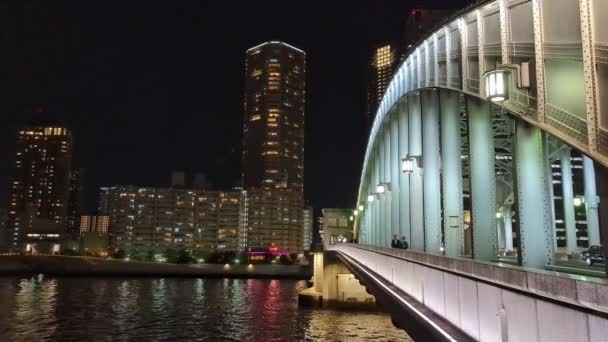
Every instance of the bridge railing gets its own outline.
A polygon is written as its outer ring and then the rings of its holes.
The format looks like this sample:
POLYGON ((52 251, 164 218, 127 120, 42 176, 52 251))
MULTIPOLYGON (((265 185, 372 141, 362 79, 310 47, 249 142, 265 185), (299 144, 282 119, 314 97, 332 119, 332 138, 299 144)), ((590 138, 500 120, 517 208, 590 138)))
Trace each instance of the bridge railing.
POLYGON ((476 339, 503 341, 507 338, 512 341, 548 340, 563 341, 590 341, 603 340, 608 334, 608 283, 603 279, 504 265, 493 264, 461 258, 448 257, 398 249, 354 244, 327 245, 327 250, 336 251, 351 259, 356 267, 362 266, 414 298, 476 339))

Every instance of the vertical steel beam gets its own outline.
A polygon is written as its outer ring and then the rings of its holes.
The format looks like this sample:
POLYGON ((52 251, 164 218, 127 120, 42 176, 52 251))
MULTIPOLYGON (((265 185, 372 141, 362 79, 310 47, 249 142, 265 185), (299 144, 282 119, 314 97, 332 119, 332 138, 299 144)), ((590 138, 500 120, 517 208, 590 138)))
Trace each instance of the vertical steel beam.
POLYGON ((382 139, 384 140, 384 173, 383 177, 385 183, 389 184, 384 195, 385 226, 385 246, 390 246, 390 242, 394 233, 395 228, 392 224, 392 191, 391 168, 392 164, 391 159, 391 139, 390 111, 387 115, 387 121, 384 125, 384 131, 382 139))
POLYGON ((461 248, 464 242, 463 191, 463 185, 460 117, 460 93, 446 90, 440 90, 441 126, 441 150, 443 177, 442 177, 444 225, 444 234, 446 254, 450 256, 460 256, 463 252, 461 248))
POLYGON ((518 236, 520 249, 520 255, 522 266, 541 268, 552 261, 554 254, 553 248, 550 206, 548 202, 550 198, 548 183, 548 174, 546 166, 546 150, 543 144, 543 134, 540 129, 532 126, 522 121, 516 121, 516 141, 515 158, 517 179, 516 183, 519 214, 519 232, 518 236))
POLYGON ((400 171, 399 158, 399 111, 400 105, 398 100, 394 106, 391 117, 390 124, 391 166, 390 170, 391 174, 391 224, 394 233, 401 237, 399 218, 400 213, 399 208, 401 188, 400 189, 399 175, 400 171))
MULTIPOLYGON (((381 230, 380 225, 380 202, 377 196, 373 203, 374 217, 374 245, 381 246, 380 234, 381 230)), ((374 148, 374 161, 373 180, 370 186, 372 190, 371 192, 374 193, 376 192, 376 186, 379 182, 380 166, 379 147, 377 142, 374 148)))
MULTIPOLYGON (((418 166, 420 165, 415 165, 415 170, 410 175, 410 207, 411 229, 411 241, 410 245, 413 250, 424 251, 425 241, 423 215, 424 210, 423 201, 423 190, 422 171, 418 166)), ((420 97, 420 93, 415 93, 408 96, 409 123, 408 127, 409 147, 409 151, 410 155, 422 156, 422 123, 420 97)))
MULTIPOLYGON (((400 236, 405 236, 408 242, 411 244, 412 238, 410 220, 410 175, 411 174, 399 171, 399 187, 400 191, 399 196, 399 218, 400 236)), ((409 152, 408 129, 408 103, 405 97, 399 103, 398 111, 399 109, 398 126, 399 131, 398 142, 398 152, 399 162, 407 156, 409 152)))
MULTIPOLYGON (((378 246, 386 246, 385 241, 386 231, 388 228, 387 221, 386 208, 387 196, 388 190, 384 193, 378 195, 379 215, 379 241, 378 246)), ((385 169, 386 165, 385 156, 385 151, 384 126, 381 122, 377 137, 379 146, 378 154, 379 166, 378 182, 373 186, 375 187, 379 184, 385 182, 385 169)))
POLYGON ((470 174, 471 188, 473 244, 473 255, 475 259, 484 260, 491 260, 497 256, 496 207, 496 186, 494 141, 492 133, 492 123, 490 107, 490 103, 468 95, 467 104, 469 123, 470 174))
POLYGON ((560 156, 561 172, 562 200, 563 204, 564 220, 566 232, 567 250, 568 253, 576 252, 577 246, 576 223, 574 205, 574 195, 571 160, 571 152, 569 148, 565 148, 560 156))
POLYGON ((545 82, 543 46, 544 40, 543 15, 542 14, 542 0, 532 0, 533 10, 534 43, 535 54, 535 58, 537 98, 537 119, 540 123, 544 123, 546 120, 546 113, 545 106, 546 102, 545 95, 545 82))
POLYGON ((440 248, 442 243, 441 214, 441 188, 440 165, 440 155, 439 92, 436 88, 421 91, 423 156, 424 221, 425 231, 425 249, 427 253, 437 254, 441 252, 440 248))
POLYGON ((592 159, 586 156, 583 156, 584 182, 585 200, 587 224, 587 228, 589 240, 589 245, 600 245, 600 230, 598 210, 599 208, 598 201, 594 163, 592 159))
POLYGON ((599 106, 597 92, 598 87, 596 63, 593 32, 592 11, 591 0, 579 0, 582 46, 585 85, 587 118, 586 116, 588 135, 588 149, 593 153, 597 152, 597 144, 598 110, 599 106))

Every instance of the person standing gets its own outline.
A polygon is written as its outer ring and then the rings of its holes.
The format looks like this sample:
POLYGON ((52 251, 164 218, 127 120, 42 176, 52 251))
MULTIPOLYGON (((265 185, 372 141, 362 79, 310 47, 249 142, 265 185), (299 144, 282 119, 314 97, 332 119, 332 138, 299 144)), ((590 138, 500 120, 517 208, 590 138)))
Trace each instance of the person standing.
POLYGON ((391 247, 394 248, 400 248, 401 241, 399 240, 397 235, 395 233, 391 242, 391 247))
POLYGON ((400 244, 400 248, 404 249, 408 249, 409 247, 409 245, 407 241, 405 236, 402 236, 402 238, 400 242, 399 240, 400 244))

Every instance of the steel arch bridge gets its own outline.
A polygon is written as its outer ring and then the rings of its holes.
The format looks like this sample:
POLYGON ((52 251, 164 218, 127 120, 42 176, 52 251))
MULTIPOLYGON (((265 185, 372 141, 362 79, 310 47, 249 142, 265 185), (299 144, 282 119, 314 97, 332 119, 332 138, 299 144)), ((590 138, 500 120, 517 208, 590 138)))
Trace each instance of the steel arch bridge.
POLYGON ((541 267, 552 262, 557 250, 572 252, 577 248, 577 228, 571 203, 575 198, 572 181, 572 154, 580 155, 584 171, 584 196, 589 244, 600 244, 599 211, 596 171, 608 165, 608 111, 607 107, 608 91, 608 26, 602 19, 602 14, 608 13, 608 0, 497 0, 480 2, 455 15, 411 49, 393 76, 376 113, 365 154, 358 195, 355 235, 359 243, 389 247, 393 235, 405 236, 413 250, 452 256, 469 255, 478 260, 494 260, 499 250, 516 253, 519 265, 541 267), (510 98, 499 105, 486 101, 484 74, 505 65, 519 65, 526 62, 530 65, 530 88, 518 88, 514 79, 509 82, 510 98), (553 164, 561 165, 561 188, 556 195, 553 164), (563 202, 562 219, 556 219, 556 197, 563 202), (412 170, 402 172, 401 161, 406 158, 413 164, 412 170), (567 242, 565 247, 557 243, 558 235, 567 242))

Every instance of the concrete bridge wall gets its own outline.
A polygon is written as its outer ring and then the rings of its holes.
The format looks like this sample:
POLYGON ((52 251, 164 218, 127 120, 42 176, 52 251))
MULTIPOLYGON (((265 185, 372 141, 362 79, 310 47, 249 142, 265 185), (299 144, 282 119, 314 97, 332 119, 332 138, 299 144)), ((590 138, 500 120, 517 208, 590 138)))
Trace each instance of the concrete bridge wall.
POLYGON ((335 251, 368 269, 388 284, 404 292, 476 340, 487 341, 606 341, 608 334, 608 285, 602 280, 527 269, 519 267, 503 267, 461 258, 454 258, 386 248, 347 244, 327 246, 329 250, 335 251))

